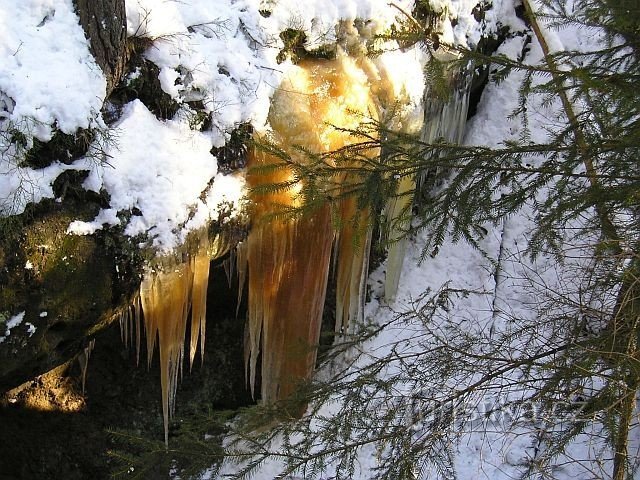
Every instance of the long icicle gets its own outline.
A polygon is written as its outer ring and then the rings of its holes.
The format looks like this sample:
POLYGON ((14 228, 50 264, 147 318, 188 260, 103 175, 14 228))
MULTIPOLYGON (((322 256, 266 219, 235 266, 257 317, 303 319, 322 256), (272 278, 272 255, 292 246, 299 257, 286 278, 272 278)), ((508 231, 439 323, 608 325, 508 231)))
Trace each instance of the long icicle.
MULTIPOLYGON (((302 217, 257 221, 238 255, 240 272, 245 248, 248 265, 249 297, 248 329, 245 356, 249 383, 253 392, 256 382, 258 355, 262 353, 261 392, 263 401, 270 402, 290 396, 297 383, 309 377, 314 368, 334 237, 330 206, 324 205, 302 217)), ((377 108, 372 99, 368 77, 357 62, 340 53, 335 60, 304 61, 293 72, 273 97, 269 118, 274 142, 288 153, 292 161, 304 164, 308 159, 297 147, 320 154, 337 150, 354 142, 354 137, 347 130, 357 128, 363 118, 375 117, 377 108)), ((339 214, 342 218, 337 261, 339 290, 338 295, 340 322, 345 325, 358 315, 370 235, 368 217, 362 216, 357 227, 352 222, 357 214, 355 198, 342 199, 339 214)), ((250 158, 248 181, 252 188, 281 183, 293 180, 293 171, 286 167, 255 170, 281 161, 278 157, 256 151, 250 158)), ((253 195, 256 219, 264 219, 282 207, 300 207, 300 193, 303 186, 298 183, 288 190, 253 195)))
MULTIPOLYGON (((446 73, 451 89, 450 95, 446 98, 434 95, 428 85, 424 97, 424 122, 421 134, 421 139, 426 145, 439 139, 458 145, 462 140, 467 115, 472 68, 470 64, 460 68, 446 66, 446 73)), ((422 181, 420 172, 414 176, 402 176, 399 183, 395 196, 388 201, 385 210, 387 220, 386 231, 387 240, 389 244, 385 288, 385 299, 390 302, 395 298, 398 287, 407 244, 406 239, 406 233, 410 227, 411 217, 411 210, 414 199, 414 192, 420 189, 422 181)), ((453 53, 436 53, 439 62, 451 62, 458 58, 453 53)), ((426 175, 430 172, 421 172, 426 175)))
POLYGON ((195 356, 198 345, 198 341, 200 338, 200 353, 201 361, 204 361, 205 334, 206 332, 206 310, 207 290, 209 277, 210 261, 207 251, 207 241, 206 236, 202 236, 197 252, 192 258, 193 283, 191 299, 192 313, 189 358, 190 369, 192 369, 195 356))
POLYGON ((337 258, 336 303, 336 317, 335 332, 338 337, 351 332, 355 324, 363 320, 363 304, 370 251, 372 230, 369 212, 358 212, 357 199, 353 198, 346 198, 342 203, 340 215, 343 223, 337 236, 334 254, 337 258))
MULTIPOLYGON (((201 232, 195 247, 195 251, 188 255, 188 260, 181 263, 169 262, 171 266, 157 272, 148 272, 141 283, 139 297, 128 311, 131 318, 131 323, 135 326, 137 357, 139 359, 140 341, 140 314, 142 309, 147 343, 147 363, 150 368, 157 340, 160 354, 160 362, 165 443, 168 443, 168 423, 175 410, 175 398, 178 380, 182 373, 185 351, 185 340, 189 316, 191 312, 191 335, 189 341, 189 364, 191 369, 199 345, 202 359, 204 354, 206 323, 206 306, 210 261, 225 254, 229 248, 228 242, 220 236, 210 243, 205 232, 201 232)), ((133 325, 127 332, 132 338, 134 329, 133 325)))
MULTIPOLYGON (((186 329, 187 312, 190 301, 189 296, 192 286, 193 277, 189 263, 183 263, 172 268, 169 272, 157 273, 145 277, 141 291, 141 298, 144 314, 147 337, 147 344, 153 347, 157 333, 160 356, 162 399, 165 444, 168 444, 168 421, 174 410, 177 382, 184 350, 184 344, 186 329)), ((153 349, 148 354, 148 361, 150 364, 153 353, 153 349)))

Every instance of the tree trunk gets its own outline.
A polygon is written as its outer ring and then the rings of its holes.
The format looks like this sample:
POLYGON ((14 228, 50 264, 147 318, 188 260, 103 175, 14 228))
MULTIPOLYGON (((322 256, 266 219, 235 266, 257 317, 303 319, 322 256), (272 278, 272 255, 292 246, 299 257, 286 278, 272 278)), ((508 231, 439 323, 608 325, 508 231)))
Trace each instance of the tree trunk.
POLYGON ((89 39, 91 51, 96 61, 101 68, 107 79, 107 98, 118 83, 125 70, 128 55, 126 45, 126 19, 125 0, 74 0, 74 5, 87 38, 89 39))

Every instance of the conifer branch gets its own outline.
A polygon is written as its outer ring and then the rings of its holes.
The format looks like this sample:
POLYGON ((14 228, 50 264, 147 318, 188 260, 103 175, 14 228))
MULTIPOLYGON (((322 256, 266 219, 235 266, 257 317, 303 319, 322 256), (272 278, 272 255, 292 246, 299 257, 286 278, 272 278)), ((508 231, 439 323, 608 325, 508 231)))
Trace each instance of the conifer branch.
MULTIPOLYGON (((616 341, 612 346, 613 353, 620 351, 634 361, 637 357, 638 301, 636 297, 638 288, 638 278, 629 278, 637 269, 638 259, 634 258, 626 274, 627 280, 622 284, 616 307, 609 326, 612 335, 621 335, 621 345, 616 346, 616 341), (631 292, 633 299, 624 298, 631 292)), ((558 66, 546 40, 529 0, 523 0, 523 4, 532 28, 541 47, 555 83, 571 128, 588 177, 591 188, 597 194, 601 189, 592 159, 588 157, 588 145, 574 109, 562 80, 557 77, 558 66)), ((613 480, 625 480, 628 466, 628 437, 635 407, 637 390, 640 385, 640 378, 630 368, 630 373, 626 375, 620 387, 620 404, 616 409, 618 414, 617 429, 613 432, 614 456, 613 480)), ((616 256, 622 253, 621 239, 604 205, 596 198, 594 204, 603 236, 610 243, 610 247, 616 256)))
MULTIPOLYGON (((523 0, 523 4, 528 19, 544 55, 553 79, 557 87, 557 92, 560 97, 561 101, 583 162, 591 188, 597 194, 601 189, 592 159, 588 157, 589 148, 571 101, 568 96, 564 83, 559 77, 559 68, 552 53, 529 0, 523 0)), ((616 254, 621 253, 620 237, 615 226, 611 220, 603 203, 596 200, 594 206, 600 222, 602 233, 605 239, 611 242, 611 247, 616 254)))

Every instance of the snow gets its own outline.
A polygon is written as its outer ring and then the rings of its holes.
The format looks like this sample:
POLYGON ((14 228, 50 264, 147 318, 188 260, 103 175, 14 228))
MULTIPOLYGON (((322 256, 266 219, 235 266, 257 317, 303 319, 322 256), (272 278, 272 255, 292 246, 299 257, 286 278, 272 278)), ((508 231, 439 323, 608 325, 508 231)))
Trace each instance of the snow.
POLYGON ((8 319, 5 324, 5 331, 4 335, 0 335, 0 343, 2 343, 11 335, 11 330, 15 328, 20 325, 23 321, 25 316, 25 310, 8 319))
POLYGON ((0 64, 4 65, 0 72, 0 91, 12 100, 12 108, 1 116, 19 128, 33 129, 32 133, 41 140, 49 140, 54 121, 57 128, 66 133, 72 133, 79 127, 86 128, 94 121, 104 101, 106 81, 90 52, 71 0, 26 0, 18 2, 4 2, 0 8, 0 64))
POLYGON ((23 148, 30 148, 34 138, 47 142, 55 129, 71 134, 77 129, 100 124, 99 112, 105 97, 106 80, 89 51, 89 47, 70 0, 27 0, 18 2, 3 2, 0 6, 0 113, 0 216, 21 213, 29 202, 34 202, 53 197, 51 184, 64 169, 56 163, 44 169, 36 170, 20 166, 18 161, 23 148), (16 131, 23 135, 24 144, 18 148, 11 141, 16 131))
POLYGON ((178 2, 164 2, 130 0, 126 2, 129 34, 155 39, 154 46, 146 52, 146 58, 155 63, 160 69, 159 77, 163 90, 175 99, 188 101, 201 100, 210 114, 214 127, 212 134, 215 146, 222 146, 231 130, 240 123, 250 121, 260 124, 265 121, 269 106, 269 98, 278 80, 274 51, 256 46, 267 44, 269 40, 260 24, 261 17, 250 2, 237 2, 229 0, 178 2))
MULTIPOLYGON (((383 302, 385 268, 384 264, 370 276, 369 283, 372 300, 367 304, 365 315, 375 326, 392 322, 396 312, 407 312, 426 291, 436 292, 446 287, 474 292, 454 300, 445 316, 471 331, 497 335, 512 328, 514 319, 525 322, 534 319, 538 313, 532 306, 539 305, 550 292, 559 295, 571 295, 579 290, 572 275, 584 266, 578 258, 568 259, 563 266, 550 257, 541 254, 534 262, 524 254, 533 225, 533 204, 495 226, 487 226, 488 234, 480 242, 481 251, 463 243, 445 242, 434 257, 419 261, 426 238, 419 235, 409 247, 396 300, 390 304, 383 302)), ((527 463, 536 458, 538 448, 544 448, 536 430, 545 420, 534 416, 538 423, 528 422, 522 412, 502 412, 486 417, 486 411, 513 399, 513 392, 482 395, 476 403, 465 405, 463 410, 467 421, 461 424, 459 442, 453 446, 456 478, 498 480, 520 478, 527 463)), ((465 144, 499 147, 510 140, 518 139, 523 130, 523 122, 510 116, 518 106, 518 89, 524 75, 515 71, 500 85, 490 82, 485 89, 476 115, 467 125, 465 144)), ((551 477, 560 480, 582 478, 604 478, 611 473, 611 453, 603 439, 602 426, 596 422, 574 440, 557 460, 551 477)), ((425 333, 421 325, 403 323, 385 330, 359 347, 373 361, 386 355, 392 347, 410 352, 418 348, 415 340, 425 333)), ((540 98, 532 98, 527 106, 532 142, 544 142, 552 131, 565 120, 559 101, 543 103, 540 98)), ((556 51, 568 48, 588 50, 602 38, 571 27, 552 31, 546 30, 556 51)), ((374 471, 380 451, 365 446, 358 454, 354 479, 368 480, 374 471)), ((487 15, 516 30, 523 30, 523 24, 514 14, 512 2, 496 2, 487 15)), ((342 400, 336 398, 325 404, 311 421, 311 429, 320 427, 324 418, 339 415, 342 400)), ((252 478, 263 480, 274 478, 281 472, 283 464, 273 457, 263 463, 252 478)), ((507 40, 497 52, 515 59, 522 53, 524 38, 516 36, 507 40)), ((224 478, 238 471, 238 465, 228 463, 216 475, 210 469, 203 478, 224 478)), ((531 46, 527 62, 536 63, 542 61, 542 52, 536 41, 531 46)), ((334 478, 336 464, 329 464, 323 469, 321 478, 334 478)), ((276 438, 267 448, 287 455, 287 451, 276 438)), ((636 448, 640 440, 637 425, 630 436, 632 448, 636 448)), ((441 478, 437 471, 427 470, 419 478, 441 478)), ((474 38, 454 30, 446 33, 456 38, 474 38)), ((439 5, 454 10, 456 3, 443 0, 439 5)), ((357 363, 349 368, 354 372, 364 364, 357 363)), ((439 330, 439 319, 434 319, 433 330, 439 330)), ((537 405, 524 405, 535 414, 537 405)), ((542 320, 538 334, 544 338, 542 320)), ((289 439, 294 445, 299 436, 289 439)), ((348 353, 343 365, 349 365, 348 353)), ((316 444, 317 453, 324 447, 316 444)))
MULTIPOLYGON (((372 18, 367 28, 372 33, 388 27, 402 12, 384 3, 366 0, 305 2, 303 11, 299 2, 289 0, 270 5, 271 15, 266 18, 258 12, 265 6, 254 0, 193 0, 189 2, 157 2, 149 0, 127 0, 127 34, 152 39, 154 45, 145 52, 145 58, 159 66, 160 87, 180 104, 200 100, 214 125, 208 133, 188 131, 189 108, 183 107, 172 121, 158 121, 137 101, 127 106, 117 124, 108 128, 102 124, 98 113, 104 100, 105 80, 88 51, 88 45, 69 0, 64 2, 35 0, 0 6, 0 20, 14 18, 3 35, 8 39, 1 54, 12 67, 0 73, 0 98, 5 108, 3 129, 27 121, 27 149, 32 135, 46 141, 56 127, 67 133, 93 125, 104 130, 86 157, 69 166, 54 162, 51 166, 36 170, 16 165, 21 153, 8 134, 0 137, 5 142, 0 170, 0 215, 21 213, 28 203, 55 196, 51 185, 60 173, 71 168, 91 171, 84 185, 88 190, 105 191, 110 197, 110 205, 89 222, 72 221, 67 233, 89 235, 106 225, 125 223, 126 235, 149 234, 156 249, 165 253, 181 243, 189 231, 200 227, 220 210, 213 202, 223 201, 237 209, 244 191, 242 178, 216 176, 216 160, 207 151, 224 144, 233 128, 250 121, 257 129, 265 128, 271 95, 292 66, 288 61, 278 65, 276 58, 283 46, 279 33, 287 28, 305 28, 309 37, 308 48, 335 41, 336 26, 341 19, 372 18), (208 182, 215 177, 213 188, 206 190, 208 182), (204 191, 206 204, 199 198, 204 191)), ((424 56, 417 47, 401 53, 391 44, 388 52, 380 57, 379 64, 390 71, 403 67, 412 75, 391 75, 396 92, 404 96, 405 117, 418 119, 421 101, 424 56)), ((402 10, 411 9, 407 0, 397 3, 402 10)), ((464 2, 471 12, 471 1, 464 2)), ((136 71, 128 77, 135 80, 136 71)))
POLYGON ((30 202, 38 202, 43 199, 54 197, 52 185, 54 181, 61 173, 70 167, 55 162, 48 167, 36 170, 15 165, 11 153, 5 154, 11 147, 5 144, 0 125, 0 216, 21 214, 30 202))
MULTIPOLYGON (((69 166, 56 162, 42 170, 18 166, 22 152, 8 134, 0 135, 0 215, 20 214, 28 203, 54 197, 52 182, 66 169, 90 170, 84 186, 90 190, 107 192, 112 202, 90 222, 71 222, 69 234, 91 234, 105 225, 125 224, 125 233, 133 236, 147 232, 158 251, 167 252, 182 242, 188 232, 215 217, 219 209, 212 202, 222 199, 238 208, 244 190, 241 178, 224 179, 216 173, 215 158, 207 154, 211 147, 220 147, 228 140, 231 130, 249 121, 258 129, 265 128, 271 95, 292 66, 288 61, 278 65, 276 58, 283 46, 279 33, 288 28, 303 28, 308 35, 307 49, 335 41, 340 20, 366 19, 364 30, 370 35, 384 30, 411 9, 412 1, 402 0, 391 6, 386 2, 355 0, 260 2, 256 0, 191 0, 187 2, 159 2, 151 0, 126 0, 127 35, 151 39, 154 43, 143 55, 158 66, 161 88, 183 107, 172 121, 155 120, 138 101, 126 107, 117 125, 106 128, 99 114, 105 96, 105 80, 91 56, 71 1, 31 0, 23 2, 4 2, 0 7, 0 25, 4 25, 0 58, 7 67, 0 72, 0 134, 16 125, 26 136, 28 150, 32 137, 48 140, 56 127, 67 134, 92 126, 103 130, 87 157, 69 166), (206 133, 187 131, 189 114, 185 102, 201 101, 214 127, 206 133), (206 184, 215 176, 214 186, 205 192, 206 184), (259 13, 268 8, 270 16, 259 13), (204 191, 206 204, 199 198, 204 191)), ((386 43, 385 53, 375 60, 380 68, 388 73, 401 103, 408 130, 419 121, 425 56, 418 47, 399 50, 393 41, 386 43), (407 74, 395 75, 401 69, 407 74)), ((449 4, 448 39, 467 43, 476 30, 472 12, 475 1, 457 0, 449 4), (457 26, 451 30, 450 19, 457 17, 457 26)), ((140 71, 131 73, 129 80, 135 79, 140 71)))
POLYGON ((36 326, 29 322, 24 323, 27 327, 27 333, 29 334, 29 338, 30 337, 36 332, 37 328, 36 326))
MULTIPOLYGON (((183 243, 185 231, 180 227, 190 219, 190 212, 205 211, 215 217, 216 204, 208 205, 198 198, 206 188, 209 181, 217 175, 217 164, 210 152, 212 146, 211 137, 190 129, 187 119, 181 118, 164 122, 158 120, 140 101, 136 100, 127 105, 118 125, 113 128, 117 136, 117 142, 106 146, 105 153, 110 160, 107 167, 86 163, 91 172, 85 182, 85 188, 97 191, 104 189, 111 194, 111 208, 103 210, 92 222, 75 221, 69 226, 68 233, 89 234, 105 225, 120 224, 117 212, 138 209, 142 215, 131 217, 124 233, 131 236, 147 233, 154 239, 154 245, 162 250, 170 250, 183 243)), ((222 197, 227 192, 236 192, 228 196, 231 202, 236 202, 242 193, 241 180, 226 179, 213 185, 214 190, 219 190, 218 185, 224 185, 224 191, 216 194, 222 197)), ((209 216, 200 215, 201 223, 190 223, 193 229, 202 226, 209 216)))

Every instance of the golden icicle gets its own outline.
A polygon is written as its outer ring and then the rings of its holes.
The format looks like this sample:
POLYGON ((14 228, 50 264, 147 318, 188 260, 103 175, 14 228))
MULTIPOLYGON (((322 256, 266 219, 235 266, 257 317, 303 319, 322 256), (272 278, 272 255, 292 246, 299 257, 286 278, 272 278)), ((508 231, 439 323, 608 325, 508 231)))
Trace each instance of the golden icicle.
POLYGON ((228 247, 222 239, 218 238, 210 244, 207 239, 206 234, 202 232, 195 250, 188 261, 167 268, 163 271, 146 274, 141 284, 139 298, 131 308, 133 323, 137 325, 136 332, 137 355, 139 356, 140 331, 139 322, 141 306, 143 312, 147 343, 147 362, 150 367, 157 341, 159 346, 165 443, 168 443, 168 422, 175 409, 175 396, 178 378, 181 374, 184 356, 184 348, 188 317, 191 310, 191 336, 189 340, 189 360, 192 367, 199 342, 201 358, 204 354, 204 347, 206 323, 206 302, 210 260, 210 255, 217 256, 224 254, 228 247))
POLYGON ((147 276, 144 280, 141 289, 141 299, 144 315, 148 347, 148 362, 151 362, 156 335, 158 336, 160 359, 162 398, 165 443, 168 443, 168 421, 173 412, 176 387, 183 357, 187 315, 189 306, 189 294, 191 289, 193 277, 189 262, 174 267, 171 271, 147 276))
POLYGON ((198 339, 200 339, 200 353, 201 361, 204 360, 205 337, 206 327, 206 309, 207 291, 209 276, 210 260, 206 250, 206 240, 202 239, 197 254, 193 256, 192 261, 193 283, 191 300, 192 308, 191 335, 189 357, 191 369, 193 367, 193 363, 198 345, 198 339))
MULTIPOLYGON (((299 382, 307 378, 314 368, 334 237, 330 205, 321 206, 301 218, 260 220, 283 207, 298 207, 301 201, 299 194, 305 185, 297 184, 289 190, 253 196, 257 221, 244 246, 238 251, 239 271, 243 271, 243 257, 248 263, 249 300, 248 328, 245 356, 251 390, 255 388, 258 354, 262 354, 261 377, 261 393, 263 401, 269 402, 288 397, 299 382)), ((349 133, 335 128, 356 129, 363 118, 376 118, 376 107, 372 99, 367 75, 354 60, 340 53, 335 60, 304 61, 294 68, 274 95, 269 116, 273 142, 286 151, 293 161, 303 163, 309 161, 296 147, 319 153, 337 150, 353 142, 353 137, 349 133)), ((357 311, 355 296, 359 297, 369 241, 368 218, 362 218, 358 228, 348 226, 356 212, 354 198, 342 201, 341 212, 345 226, 340 237, 339 255, 337 261, 341 317, 345 324, 357 311)), ((293 172, 285 167, 265 172, 248 174, 250 187, 293 181, 293 172)), ((262 152, 250 155, 249 167, 257 167, 277 163, 280 159, 262 152)))
POLYGON ((370 226, 370 217, 368 212, 361 213, 357 224, 353 226, 352 221, 358 213, 356 199, 350 198, 342 201, 341 218, 344 223, 337 235, 335 249, 337 277, 336 284, 336 315, 335 334, 340 335, 350 332, 356 322, 361 321, 363 316, 363 307, 362 303, 368 270, 368 264, 372 232, 370 226))

